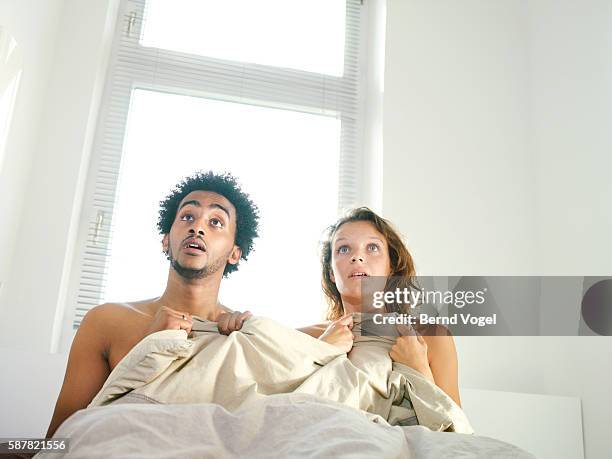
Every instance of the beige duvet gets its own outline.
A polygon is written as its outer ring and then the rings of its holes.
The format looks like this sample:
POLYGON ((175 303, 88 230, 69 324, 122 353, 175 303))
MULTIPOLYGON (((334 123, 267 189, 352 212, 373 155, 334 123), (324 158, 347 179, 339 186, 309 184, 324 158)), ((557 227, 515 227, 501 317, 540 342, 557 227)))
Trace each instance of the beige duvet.
POLYGON ((434 431, 450 431, 462 433, 474 433, 462 409, 440 389, 411 368, 392 362, 388 356, 389 343, 382 339, 357 336, 354 347, 348 357, 326 343, 262 317, 250 317, 240 330, 227 336, 218 333, 216 323, 195 319, 193 332, 188 336, 184 330, 166 330, 150 335, 137 344, 115 368, 89 407, 107 405, 120 400, 128 394, 130 400, 139 399, 146 402, 169 404, 215 403, 231 412, 273 394, 298 393, 315 395, 367 412, 373 417, 380 416, 395 425, 422 425, 434 431))

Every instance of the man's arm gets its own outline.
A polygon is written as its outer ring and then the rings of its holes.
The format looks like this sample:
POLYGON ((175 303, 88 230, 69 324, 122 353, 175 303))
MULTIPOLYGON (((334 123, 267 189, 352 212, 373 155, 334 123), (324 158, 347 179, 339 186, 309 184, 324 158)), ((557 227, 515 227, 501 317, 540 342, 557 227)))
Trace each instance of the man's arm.
POLYGON ((103 305, 92 309, 85 316, 77 332, 71 347, 66 372, 61 390, 57 401, 52 419, 47 434, 47 438, 51 438, 59 426, 70 416, 75 412, 86 407, 101 388, 110 373, 106 357, 106 353, 108 349, 108 343, 104 331, 104 317, 105 309, 103 305))

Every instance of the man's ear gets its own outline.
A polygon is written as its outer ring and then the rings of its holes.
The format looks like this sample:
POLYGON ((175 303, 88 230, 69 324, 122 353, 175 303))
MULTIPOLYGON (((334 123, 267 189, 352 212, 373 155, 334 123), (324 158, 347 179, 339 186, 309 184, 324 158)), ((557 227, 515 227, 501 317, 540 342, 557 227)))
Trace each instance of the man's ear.
POLYGON ((169 236, 170 235, 166 234, 163 236, 162 243, 162 248, 164 253, 167 254, 168 254, 169 242, 169 236))
POLYGON ((230 253, 228 259, 228 263, 232 265, 233 265, 237 264, 240 259, 242 252, 239 246, 235 245, 231 252, 230 253))

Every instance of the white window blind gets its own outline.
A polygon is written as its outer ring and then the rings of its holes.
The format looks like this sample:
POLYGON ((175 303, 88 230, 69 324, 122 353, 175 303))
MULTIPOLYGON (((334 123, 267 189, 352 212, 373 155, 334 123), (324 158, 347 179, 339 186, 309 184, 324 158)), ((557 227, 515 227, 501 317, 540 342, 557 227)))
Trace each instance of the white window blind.
MULTIPOLYGON (((71 325, 76 330, 87 311, 107 298, 109 282, 117 284, 118 256, 111 262, 112 254, 129 243, 118 237, 117 225, 129 226, 127 198, 121 198, 127 192, 148 208, 151 219, 149 225, 154 230, 158 201, 164 196, 155 196, 147 184, 152 181, 167 181, 162 188, 167 191, 185 174, 201 169, 243 170, 244 174, 237 174, 247 192, 252 191, 242 176, 257 180, 257 168, 272 169, 286 179, 279 181, 278 193, 308 196, 308 189, 290 189, 292 178, 308 174, 313 187, 334 194, 327 200, 333 203, 333 211, 324 210, 326 223, 331 223, 338 210, 355 205, 359 201, 361 169, 361 132, 360 68, 363 64, 361 56, 361 4, 360 0, 282 1, 221 2, 148 0, 123 0, 107 80, 83 208, 73 282, 74 302, 71 325), (173 132, 180 133, 189 122, 188 110, 199 120, 205 120, 209 113, 218 113, 219 120, 256 119, 264 126, 278 125, 288 132, 301 129, 313 136, 329 140, 306 145, 311 150, 301 150, 297 144, 286 152, 286 157, 261 157, 252 163, 244 159, 215 162, 210 151, 207 160, 196 166, 194 156, 177 169, 170 167, 177 158, 177 151, 189 150, 191 134, 177 135, 175 144, 168 146, 166 158, 146 157, 148 149, 132 147, 132 139, 144 136, 149 128, 152 141, 165 142, 163 134, 175 118, 186 117, 173 132), (254 17, 257 12, 273 16, 280 26, 265 36, 254 17), (215 15, 201 6, 205 4, 241 4, 243 8, 215 15), (325 118, 338 123, 337 148, 326 151, 334 142, 334 124, 325 123, 325 118), (153 167, 163 167, 164 159, 168 165, 166 178, 156 177, 153 167), (224 50, 216 41, 228 41, 231 34, 243 34, 224 50), (330 54, 317 62, 313 56, 328 44, 330 54), (339 43, 332 29, 341 21, 342 32, 339 43), (153 105, 165 96, 172 96, 169 105, 153 105), (174 107, 170 113, 154 113, 156 107, 174 107), (317 171, 323 168, 334 173, 331 177, 317 171), (281 47, 269 56, 264 50, 281 47), (147 114, 151 115, 146 124, 141 121, 147 114)), ((295 222, 282 222, 282 208, 276 207, 266 220, 288 228, 295 222)), ((310 209, 303 209, 305 217, 326 203, 314 203, 310 209)), ((312 289, 319 288, 315 266, 312 289)), ((271 197, 262 192, 260 205, 271 197)), ((131 301, 144 298, 128 297, 115 300, 131 301)), ((143 264, 157 263, 144 257, 143 264)), ((235 137, 242 136, 237 123, 235 137)), ((158 285, 166 279, 150 279, 158 285)), ((126 258, 140 255, 128 251, 126 258)), ((198 131, 197 121, 189 132, 198 131)), ((235 272, 231 277, 250 274, 235 272)), ((157 257, 161 249, 153 247, 157 257)))

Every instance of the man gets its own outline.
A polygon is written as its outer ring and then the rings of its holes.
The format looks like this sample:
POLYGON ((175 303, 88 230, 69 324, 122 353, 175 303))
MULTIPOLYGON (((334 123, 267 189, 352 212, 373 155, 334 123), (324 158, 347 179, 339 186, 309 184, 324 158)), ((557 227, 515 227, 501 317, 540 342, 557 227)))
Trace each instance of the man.
POLYGON ((182 329, 191 332, 193 315, 218 323, 219 332, 226 334, 241 328, 243 322, 251 313, 232 312, 217 301, 221 278, 238 269, 239 259, 246 260, 253 247, 253 241, 258 235, 258 210, 254 203, 239 187, 234 177, 228 174, 218 175, 208 172, 186 178, 162 201, 158 224, 164 251, 170 263, 167 285, 164 292, 159 298, 129 303, 110 303, 97 306, 86 314, 73 341, 63 384, 47 434, 50 438, 65 419, 77 411, 86 407, 101 388, 110 373, 126 354, 147 335, 164 329, 182 329))

